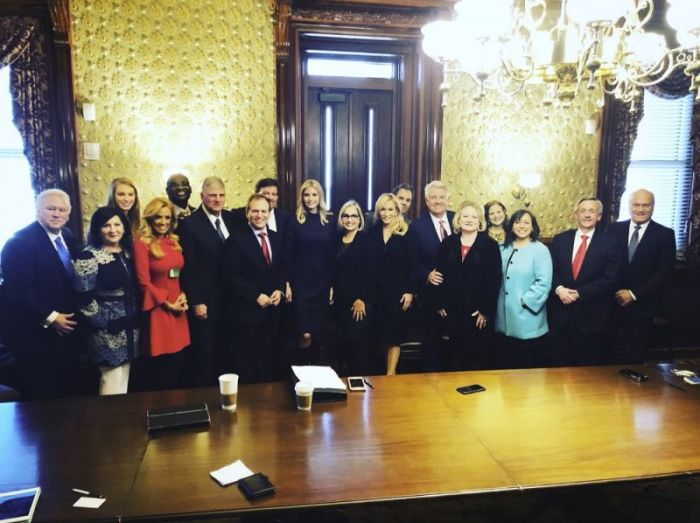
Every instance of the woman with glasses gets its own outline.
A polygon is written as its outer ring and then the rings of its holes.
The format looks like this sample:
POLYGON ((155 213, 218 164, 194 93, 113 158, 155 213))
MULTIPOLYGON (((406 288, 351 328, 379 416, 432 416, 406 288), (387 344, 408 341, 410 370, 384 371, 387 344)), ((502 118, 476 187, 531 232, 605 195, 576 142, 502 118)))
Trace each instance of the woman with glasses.
POLYGON ((337 341, 336 345, 339 349, 339 354, 350 375, 364 375, 369 373, 368 363, 369 329, 375 284, 376 258, 372 242, 363 232, 364 222, 362 210, 357 202, 350 200, 343 205, 340 210, 339 228, 342 232, 335 242, 332 277, 337 341))
POLYGON ((379 196, 375 206, 375 225, 370 234, 374 241, 378 260, 375 308, 375 331, 379 346, 386 348, 386 375, 395 375, 400 355, 400 344, 405 341, 407 330, 407 312, 411 306, 416 287, 413 272, 416 257, 413 244, 407 234, 409 227, 403 219, 397 197, 390 193, 385 193, 379 196))
POLYGON ((296 319, 296 327, 299 334, 299 348, 307 348, 311 346, 314 336, 326 330, 330 313, 330 304, 332 300, 330 278, 333 241, 336 231, 334 218, 327 210, 322 187, 318 181, 310 179, 301 184, 297 197, 296 219, 291 223, 291 251, 289 259, 291 263, 290 288, 287 293, 287 299, 292 301, 296 319))

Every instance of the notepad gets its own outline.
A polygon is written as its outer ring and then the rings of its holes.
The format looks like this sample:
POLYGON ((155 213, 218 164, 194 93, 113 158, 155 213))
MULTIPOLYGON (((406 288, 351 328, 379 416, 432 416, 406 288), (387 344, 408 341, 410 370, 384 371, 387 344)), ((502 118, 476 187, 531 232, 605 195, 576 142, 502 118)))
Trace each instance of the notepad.
POLYGON ((210 475, 223 486, 226 486, 236 482, 246 477, 253 475, 253 473, 240 459, 219 469, 210 472, 210 475))
POLYGON ((347 389, 346 385, 332 368, 328 366, 292 366, 292 370, 294 375, 298 381, 303 381, 312 383, 314 387, 313 397, 315 402, 347 400, 347 389))

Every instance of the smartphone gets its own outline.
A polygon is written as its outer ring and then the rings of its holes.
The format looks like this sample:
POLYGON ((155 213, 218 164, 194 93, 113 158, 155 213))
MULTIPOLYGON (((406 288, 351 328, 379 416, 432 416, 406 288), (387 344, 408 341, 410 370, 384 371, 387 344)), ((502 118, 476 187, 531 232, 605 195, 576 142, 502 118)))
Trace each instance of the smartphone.
POLYGON ((477 384, 473 384, 471 385, 458 387, 456 390, 461 394, 465 395, 484 391, 487 390, 482 386, 477 384))
POLYGON ((635 371, 631 369, 626 368, 619 370, 619 374, 627 378, 636 382, 642 382, 646 381, 650 378, 641 372, 635 371))
POLYGON ((348 387, 350 391, 366 391, 365 385, 364 378, 360 377, 347 377, 348 387))
POLYGON ((700 383, 700 376, 686 376, 683 378, 684 382, 685 382, 691 385, 699 385, 700 383))
POLYGON ((248 500, 252 500, 264 496, 274 494, 276 489, 267 476, 261 473, 257 473, 238 481, 238 487, 248 500))

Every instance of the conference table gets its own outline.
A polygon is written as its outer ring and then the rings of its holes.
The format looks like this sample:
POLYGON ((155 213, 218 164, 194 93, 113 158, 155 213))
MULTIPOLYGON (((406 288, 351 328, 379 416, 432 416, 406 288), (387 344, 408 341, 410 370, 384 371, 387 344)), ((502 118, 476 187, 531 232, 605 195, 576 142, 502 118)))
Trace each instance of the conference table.
POLYGON ((650 375, 650 380, 639 384, 617 374, 619 367, 590 367, 419 374, 367 378, 373 387, 365 392, 348 392, 347 401, 314 404, 310 412, 296 411, 289 382, 240 386, 237 413, 220 410, 217 388, 209 388, 19 403, 0 404, 0 491, 40 485, 42 492, 34 521, 117 521, 224 516, 415 499, 476 495, 599 483, 633 481, 700 472, 700 393, 660 367, 633 367, 650 375), (185 429, 149 437, 146 427, 147 409, 206 401, 212 414, 209 428, 185 429), (248 502, 235 485, 221 487, 209 472, 240 459, 254 472, 264 472, 278 488, 275 495, 248 502), (77 488, 104 496, 107 500, 98 510, 71 507, 79 496, 70 489, 77 488), (458 394, 456 387, 479 382, 486 391, 468 395, 458 394))

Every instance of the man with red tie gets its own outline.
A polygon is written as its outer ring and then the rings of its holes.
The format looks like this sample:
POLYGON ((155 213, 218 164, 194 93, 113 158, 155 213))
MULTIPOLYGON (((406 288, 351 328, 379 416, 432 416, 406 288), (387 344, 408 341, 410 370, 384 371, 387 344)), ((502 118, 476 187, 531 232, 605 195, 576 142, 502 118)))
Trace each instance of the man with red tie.
POLYGON ((233 231, 224 244, 223 267, 224 284, 231 298, 228 308, 228 317, 232 322, 236 365, 235 369, 244 383, 251 383, 271 381, 279 378, 279 308, 285 288, 286 277, 283 246, 279 235, 267 227, 271 205, 266 197, 256 193, 249 197, 246 207, 247 225, 233 231))
POLYGON ((603 207, 600 201, 592 197, 586 197, 577 202, 574 213, 578 228, 559 233, 554 237, 551 247, 553 267, 552 293, 550 297, 550 325, 553 335, 555 361, 565 365, 597 365, 606 363, 609 355, 607 339, 614 306, 613 293, 616 288, 622 260, 619 244, 615 238, 605 234, 602 228, 597 227, 602 217, 603 207))

